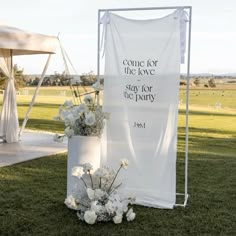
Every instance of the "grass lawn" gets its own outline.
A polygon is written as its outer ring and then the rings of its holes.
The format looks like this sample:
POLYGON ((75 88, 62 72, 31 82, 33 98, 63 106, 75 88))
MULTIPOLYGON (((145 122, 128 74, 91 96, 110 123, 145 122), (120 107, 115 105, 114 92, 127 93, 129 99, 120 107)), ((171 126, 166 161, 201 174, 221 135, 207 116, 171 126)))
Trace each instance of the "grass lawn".
MULTIPOLYGON (((90 226, 78 220, 74 211, 70 210, 63 204, 66 192, 66 154, 52 156, 8 167, 0 168, 0 235, 24 236, 31 235, 131 235, 197 235, 236 235, 236 141, 236 114, 235 99, 225 99, 220 110, 215 109, 214 104, 218 102, 219 94, 211 94, 212 90, 200 90, 200 96, 196 96, 196 90, 191 90, 190 95, 190 104, 192 104, 189 117, 189 191, 190 197, 186 208, 177 208, 173 210, 164 210, 134 206, 137 217, 134 222, 117 225, 110 223, 102 223, 90 226)), ((57 113, 58 105, 62 102, 60 99, 47 101, 47 107, 44 100, 52 98, 39 98, 38 102, 32 112, 32 118, 28 124, 28 128, 34 127, 54 131, 63 130, 63 125, 57 123, 51 119, 57 113)), ((183 192, 184 144, 185 135, 184 130, 184 110, 181 105, 179 115, 178 138, 177 185, 178 192, 183 192)), ((19 100, 19 117, 22 118, 27 101, 19 100)), ((181 90, 180 97, 184 100, 184 92, 181 90)), ((235 98, 236 90, 230 94, 235 98)), ((221 97, 227 98, 230 93, 221 97)))

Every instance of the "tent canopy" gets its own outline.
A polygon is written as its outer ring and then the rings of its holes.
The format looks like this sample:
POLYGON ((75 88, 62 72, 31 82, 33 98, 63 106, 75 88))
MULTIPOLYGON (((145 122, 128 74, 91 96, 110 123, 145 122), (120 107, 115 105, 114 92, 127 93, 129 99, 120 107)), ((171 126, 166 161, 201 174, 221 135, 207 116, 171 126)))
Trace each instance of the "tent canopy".
POLYGON ((32 33, 21 29, 6 25, 0 25, 0 48, 3 49, 10 49, 12 50, 12 54, 13 56, 18 55, 41 54, 50 54, 55 53, 58 38, 54 36, 49 36, 41 34, 36 33, 32 33))
MULTIPOLYGON (((33 33, 28 32, 17 28, 5 25, 0 25, 0 68, 7 77, 7 81, 4 95, 3 100, 2 110, 0 116, 0 138, 9 143, 18 142, 19 138, 18 133, 19 126, 17 110, 15 89, 14 82, 13 68, 12 57, 15 55, 45 54, 51 54, 55 53, 56 47, 58 43, 58 38, 54 36, 49 36, 41 34, 33 33)), ((44 77, 49 61, 51 55, 50 55, 42 75, 42 79, 44 77)))

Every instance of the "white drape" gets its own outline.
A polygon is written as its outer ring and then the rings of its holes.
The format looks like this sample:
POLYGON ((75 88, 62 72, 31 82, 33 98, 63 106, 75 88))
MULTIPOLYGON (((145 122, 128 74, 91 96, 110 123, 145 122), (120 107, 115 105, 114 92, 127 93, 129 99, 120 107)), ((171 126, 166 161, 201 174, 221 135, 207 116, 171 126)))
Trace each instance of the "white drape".
POLYGON ((15 89, 13 72, 12 63, 12 59, 11 50, 7 49, 0 49, 0 67, 3 73, 7 76, 7 80, 3 98, 2 109, 0 119, 0 137, 2 137, 6 142, 10 143, 14 142, 18 142, 18 132, 19 126, 17 110, 16 97, 16 93, 15 89))
POLYGON ((105 59, 104 92, 104 102, 103 107, 104 111, 112 113, 110 119, 107 123, 106 130, 103 139, 103 143, 102 164, 111 166, 115 168, 121 158, 126 158, 130 161, 129 169, 121 174, 123 181, 123 192, 135 193, 137 199, 137 203, 143 205, 156 207, 173 208, 176 196, 176 151, 177 129, 178 103, 178 95, 180 71, 180 22, 178 19, 178 14, 174 13, 160 19, 144 20, 134 20, 128 19, 109 13, 109 22, 106 26, 105 59))

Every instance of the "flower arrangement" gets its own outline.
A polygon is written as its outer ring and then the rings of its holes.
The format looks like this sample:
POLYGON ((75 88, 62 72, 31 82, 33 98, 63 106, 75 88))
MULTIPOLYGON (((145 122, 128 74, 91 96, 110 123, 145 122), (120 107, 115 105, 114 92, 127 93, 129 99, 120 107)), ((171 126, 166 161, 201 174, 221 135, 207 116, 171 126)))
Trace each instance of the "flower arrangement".
POLYGON ((87 163, 81 166, 77 166, 72 169, 72 176, 78 178, 77 185, 75 185, 72 194, 65 199, 65 203, 69 209, 73 209, 77 211, 77 215, 80 220, 84 221, 89 224, 94 224, 97 222, 105 222, 112 221, 116 224, 121 223, 125 214, 127 221, 134 221, 136 214, 134 213, 132 208, 129 208, 129 204, 133 204, 135 201, 135 197, 133 196, 126 197, 122 196, 117 193, 117 189, 121 186, 121 183, 117 184, 116 182, 118 174, 122 168, 126 169, 128 165, 128 160, 121 160, 120 166, 116 172, 109 168, 106 167, 98 168, 93 174, 92 171, 93 168, 91 164, 87 163))
MULTIPOLYGON (((89 136, 101 136, 104 126, 104 119, 108 119, 108 114, 103 112, 100 106, 96 106, 94 99, 91 94, 87 94, 84 98, 82 103, 78 105, 73 105, 72 101, 65 101, 63 105, 59 107, 58 115, 53 120, 62 121, 65 123, 65 129, 63 135, 57 134, 54 135, 54 141, 62 142, 64 137, 66 136, 69 138, 74 135, 89 136)), ((100 84, 97 82, 92 86, 96 94, 100 91, 100 84)))

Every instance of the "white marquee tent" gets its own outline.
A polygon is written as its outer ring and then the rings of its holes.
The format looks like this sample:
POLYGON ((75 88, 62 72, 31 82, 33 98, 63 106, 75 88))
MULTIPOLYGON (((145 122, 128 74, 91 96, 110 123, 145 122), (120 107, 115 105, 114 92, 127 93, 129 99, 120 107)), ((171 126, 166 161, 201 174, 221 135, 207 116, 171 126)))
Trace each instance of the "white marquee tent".
POLYGON ((41 34, 28 32, 17 28, 5 25, 0 25, 0 68, 2 72, 6 75, 7 79, 3 100, 1 113, 0 116, 0 137, 5 141, 9 143, 18 142, 19 136, 19 127, 17 110, 16 97, 16 93, 14 83, 13 65, 12 60, 13 56, 23 55, 38 54, 49 54, 49 58, 46 64, 42 75, 42 79, 46 73, 46 69, 48 65, 51 54, 55 53, 55 50, 58 43, 58 38, 54 36, 50 36, 41 34))

